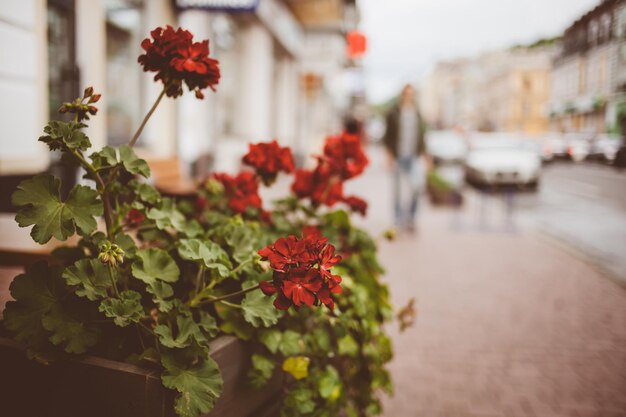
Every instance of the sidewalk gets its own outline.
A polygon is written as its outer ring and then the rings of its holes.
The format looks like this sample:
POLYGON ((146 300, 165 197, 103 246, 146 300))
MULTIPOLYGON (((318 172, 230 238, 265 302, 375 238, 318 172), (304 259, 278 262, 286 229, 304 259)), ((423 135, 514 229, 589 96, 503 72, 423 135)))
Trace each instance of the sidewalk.
MULTIPOLYGON (((385 401, 385 417, 505 417, 626 416, 626 292, 576 257, 534 231, 501 227, 505 223, 504 210, 490 212, 491 227, 480 226, 474 202, 470 201, 455 219, 452 211, 423 207, 417 237, 401 236, 397 241, 382 243, 380 257, 387 271, 386 279, 390 286, 394 304, 397 308, 413 297, 417 298, 418 318, 415 326, 399 335, 396 324, 388 327, 395 341, 395 358, 390 367, 395 385, 395 396, 385 401)), ((364 178, 355 182, 349 190, 370 200, 370 214, 363 225, 377 234, 388 225, 390 217, 389 179, 380 167, 379 155, 373 154, 373 166, 364 178)))

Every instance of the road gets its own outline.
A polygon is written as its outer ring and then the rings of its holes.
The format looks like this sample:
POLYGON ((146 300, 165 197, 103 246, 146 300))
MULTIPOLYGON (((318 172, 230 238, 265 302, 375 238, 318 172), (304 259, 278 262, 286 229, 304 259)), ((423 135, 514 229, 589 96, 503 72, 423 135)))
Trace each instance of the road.
POLYGON ((542 177, 540 191, 534 194, 528 193, 520 194, 514 203, 518 218, 540 232, 555 238, 567 246, 579 251, 604 272, 626 285, 626 172, 619 172, 607 166, 596 164, 555 163, 545 167, 542 177))

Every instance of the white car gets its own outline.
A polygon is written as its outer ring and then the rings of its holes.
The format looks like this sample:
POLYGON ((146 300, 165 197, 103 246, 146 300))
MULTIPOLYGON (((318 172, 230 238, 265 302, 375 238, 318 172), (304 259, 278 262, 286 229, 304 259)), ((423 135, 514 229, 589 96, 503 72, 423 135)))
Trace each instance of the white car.
POLYGON ((511 185, 536 189, 539 183, 542 162, 541 157, 534 145, 522 140, 504 139, 484 139, 473 144, 465 162, 465 177, 469 183, 481 186, 488 186, 511 185))
POLYGON ((432 131, 427 133, 426 140, 427 149, 428 153, 436 163, 462 163, 465 159, 468 151, 468 147, 462 137, 457 133, 453 131, 432 131))

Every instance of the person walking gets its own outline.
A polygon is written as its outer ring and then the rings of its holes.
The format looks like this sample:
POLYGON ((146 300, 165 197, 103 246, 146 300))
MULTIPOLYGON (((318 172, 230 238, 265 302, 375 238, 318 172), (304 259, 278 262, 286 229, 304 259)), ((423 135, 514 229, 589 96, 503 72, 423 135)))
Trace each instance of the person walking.
POLYGON ((398 103, 386 116, 386 130, 383 140, 393 171, 393 186, 395 225, 400 229, 404 229, 412 233, 416 231, 415 223, 418 206, 419 194, 424 181, 426 164, 426 149, 424 137, 426 128, 418 108, 415 98, 415 90, 411 85, 407 85, 402 89, 398 103))

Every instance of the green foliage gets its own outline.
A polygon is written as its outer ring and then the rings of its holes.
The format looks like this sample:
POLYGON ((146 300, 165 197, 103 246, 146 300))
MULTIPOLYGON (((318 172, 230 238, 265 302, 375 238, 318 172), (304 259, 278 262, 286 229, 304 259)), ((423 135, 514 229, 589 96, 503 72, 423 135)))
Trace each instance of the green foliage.
POLYGON ((97 224, 94 216, 102 215, 103 210, 101 202, 96 191, 86 186, 77 185, 72 188, 66 201, 62 202, 60 196, 60 180, 48 175, 39 175, 22 182, 12 196, 12 203, 20 208, 16 216, 16 220, 20 227, 34 225, 31 233, 32 239, 41 244, 48 242, 53 235, 56 239, 65 240, 74 234, 77 229, 84 234, 91 234, 96 228, 97 224))
POLYGON ((62 275, 68 285, 77 286, 75 291, 76 295, 87 298, 93 301, 107 296, 107 291, 111 286, 111 280, 108 268, 96 259, 80 259, 71 266, 66 268, 62 275))
POLYGON ((138 364, 161 364, 163 386, 179 392, 174 408, 180 417, 196 417, 211 410, 221 393, 223 381, 216 363, 209 357, 209 343, 221 334, 232 334, 248 343, 253 352, 247 381, 254 387, 261 388, 278 372, 289 381, 284 385, 281 415, 291 417, 372 416, 380 412, 379 391, 392 392, 391 380, 385 366, 392 356, 391 344, 381 327, 392 315, 387 287, 381 283, 376 245, 368 234, 352 225, 348 213, 342 210, 325 212, 292 196, 280 200, 271 211, 273 222, 260 221, 256 210, 232 216, 223 184, 209 180, 197 191, 207 207, 199 208, 191 202, 163 198, 153 186, 128 177, 150 176, 149 166, 129 146, 109 147, 94 152, 79 120, 48 123, 40 140, 85 171, 84 179, 93 181, 94 189, 80 184, 71 189, 67 198, 61 200, 59 180, 44 174, 22 182, 11 199, 19 209, 16 219, 21 227, 32 226, 31 237, 41 244, 53 238, 64 240, 80 233, 77 243, 54 251, 65 266, 31 265, 10 284, 14 301, 7 302, 3 324, 27 350, 28 356, 47 363, 65 354, 94 354, 138 364), (272 280, 272 272, 257 252, 279 237, 291 234, 301 236, 303 227, 315 224, 345 258, 332 271, 342 277, 343 294, 336 294, 334 312, 322 306, 279 311, 257 287, 260 282, 272 280), (105 214, 99 230, 95 217, 105 214))
POLYGON ((244 319, 255 327, 269 327, 277 323, 280 313, 273 305, 272 300, 259 291, 247 293, 241 304, 241 307, 243 311, 244 319))
POLYGON ((99 310, 104 313, 106 317, 113 318, 114 323, 118 326, 125 327, 133 323, 138 323, 145 315, 141 302, 141 294, 135 291, 130 290, 120 293, 119 298, 108 298, 102 301, 100 305, 99 310))
POLYGON ((211 410, 221 393, 223 385, 222 378, 217 363, 209 357, 198 361, 198 363, 190 365, 185 361, 180 360, 171 355, 166 354, 162 356, 161 360, 165 370, 162 376, 163 383, 166 387, 177 390, 180 394, 175 403, 175 409, 179 416, 184 417, 196 417, 211 410))

